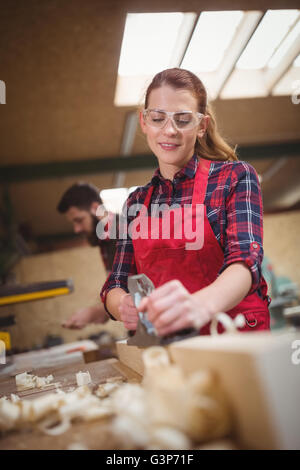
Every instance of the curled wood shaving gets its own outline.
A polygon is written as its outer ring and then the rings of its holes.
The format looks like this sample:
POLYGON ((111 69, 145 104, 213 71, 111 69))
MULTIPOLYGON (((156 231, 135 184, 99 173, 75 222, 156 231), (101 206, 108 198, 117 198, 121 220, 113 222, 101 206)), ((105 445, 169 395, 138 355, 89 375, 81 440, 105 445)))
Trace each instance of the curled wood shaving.
POLYGON ((146 349, 143 356, 145 372, 142 384, 132 383, 123 383, 123 377, 116 377, 109 379, 92 392, 86 384, 69 393, 60 391, 31 400, 8 399, 4 396, 0 400, 0 431, 18 429, 24 426, 36 426, 44 433, 56 436, 67 431, 74 421, 89 421, 111 417, 111 432, 124 448, 165 449, 190 449, 194 445, 211 440, 226 437, 231 429, 231 415, 224 393, 215 375, 205 369, 186 377, 180 368, 170 363, 167 351, 160 347, 146 349))
POLYGON ((17 374, 15 377, 17 389, 18 391, 22 391, 34 388, 43 388, 53 384, 49 384, 53 381, 53 376, 51 375, 46 376, 48 377, 40 377, 24 372, 25 373, 17 374))
POLYGON ((231 416, 227 401, 216 377, 209 371, 203 370, 186 377, 178 366, 171 364, 166 350, 158 346, 146 349, 143 353, 144 375, 142 386, 129 384, 120 388, 112 397, 113 407, 116 412, 116 417, 113 421, 112 428, 115 435, 119 437, 124 445, 130 442, 132 446, 141 446, 148 449, 188 449, 194 443, 204 442, 228 435, 231 428, 231 416))

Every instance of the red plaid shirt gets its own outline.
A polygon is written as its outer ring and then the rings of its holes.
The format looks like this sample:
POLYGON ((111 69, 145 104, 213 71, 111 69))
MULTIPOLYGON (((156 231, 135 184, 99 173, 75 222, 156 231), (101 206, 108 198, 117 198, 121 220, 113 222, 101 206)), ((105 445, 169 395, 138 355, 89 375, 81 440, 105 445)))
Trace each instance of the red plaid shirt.
MULTIPOLYGON (((263 257, 263 212, 261 191, 257 173, 251 165, 242 161, 212 161, 210 168, 206 193, 204 204, 206 205, 208 219, 217 240, 224 253, 224 263, 219 274, 231 264, 237 262, 243 262, 249 267, 252 277, 252 285, 249 293, 256 291, 262 298, 265 294, 261 288, 262 275, 260 270, 263 257)), ((137 188, 128 198, 126 204, 127 209, 133 204, 143 204, 148 190, 153 184, 154 188, 151 200, 151 204, 184 205, 192 203, 194 180, 198 162, 195 154, 185 167, 175 174, 173 181, 164 179, 157 168, 150 182, 145 186, 137 188)), ((104 303, 107 293, 112 289, 118 287, 128 292, 127 279, 129 275, 136 274, 136 270, 132 240, 128 235, 127 239, 118 239, 112 271, 108 277, 101 291, 101 297, 104 303)), ((130 223, 133 218, 127 217, 126 223, 130 223)), ((150 204, 147 212, 151 215, 150 204)))

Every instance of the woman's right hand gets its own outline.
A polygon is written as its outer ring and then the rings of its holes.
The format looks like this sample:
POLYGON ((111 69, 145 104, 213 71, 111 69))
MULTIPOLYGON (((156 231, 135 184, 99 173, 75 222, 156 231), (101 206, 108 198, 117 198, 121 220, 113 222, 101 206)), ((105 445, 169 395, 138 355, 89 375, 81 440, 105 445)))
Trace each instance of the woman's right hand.
POLYGON ((133 302, 132 298, 130 294, 124 294, 121 299, 118 309, 120 314, 121 320, 124 324, 125 328, 129 330, 136 330, 138 321, 138 311, 135 306, 133 302))

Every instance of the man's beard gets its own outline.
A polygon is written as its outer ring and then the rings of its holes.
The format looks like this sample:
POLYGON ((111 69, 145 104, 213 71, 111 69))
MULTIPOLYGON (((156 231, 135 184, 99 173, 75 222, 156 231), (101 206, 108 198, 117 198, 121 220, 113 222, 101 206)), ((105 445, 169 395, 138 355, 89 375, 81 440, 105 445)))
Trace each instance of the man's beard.
POLYGON ((99 244, 99 240, 96 231, 97 224, 99 223, 99 219, 95 216, 92 214, 91 213, 92 221, 92 232, 88 234, 87 235, 87 240, 91 246, 98 246, 99 244))

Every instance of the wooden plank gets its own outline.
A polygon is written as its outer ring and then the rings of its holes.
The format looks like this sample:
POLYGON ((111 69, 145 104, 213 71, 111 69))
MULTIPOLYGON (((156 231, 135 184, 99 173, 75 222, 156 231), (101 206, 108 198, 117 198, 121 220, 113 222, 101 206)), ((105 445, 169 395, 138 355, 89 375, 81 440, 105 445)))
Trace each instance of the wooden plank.
MULTIPOLYGON (((64 433, 58 436, 53 436, 45 435, 35 429, 28 431, 24 430, 16 432, 11 432, 5 435, 0 438, 0 450, 45 449, 55 449, 62 450, 67 449, 72 445, 79 445, 84 448, 91 449, 118 449, 120 445, 110 431, 110 419, 107 418, 99 421, 83 423, 79 422, 72 423, 71 428, 64 433)), ((52 373, 55 381, 60 381, 62 385, 60 388, 66 392, 68 388, 77 386, 76 381, 76 373, 80 371, 89 371, 94 384, 104 383, 109 378, 123 376, 127 382, 140 382, 142 378, 141 376, 127 367, 116 359, 114 358, 87 364, 69 364, 55 368, 41 368, 34 371, 36 375, 43 376, 52 373)), ((0 384, 1 395, 5 387, 6 394, 15 393, 20 396, 20 393, 16 391, 15 381, 13 377, 1 377, 0 384)), ((32 389, 25 398, 32 399, 43 394, 53 393, 53 391, 32 389)))
POLYGON ((127 340, 116 341, 117 354, 120 362, 124 364, 142 376, 144 372, 144 367, 142 358, 142 354, 145 348, 140 348, 136 346, 131 345, 127 345, 127 340))
POLYGON ((240 443, 242 448, 261 449, 300 449, 300 418, 299 401, 300 379, 299 369, 294 365, 291 358, 293 341, 299 339, 299 333, 274 334, 261 332, 262 333, 242 333, 234 335, 226 334, 214 337, 198 337, 172 344, 169 348, 172 360, 179 365, 188 374, 200 369, 210 369, 218 375, 232 409, 235 425, 235 434, 240 443))

